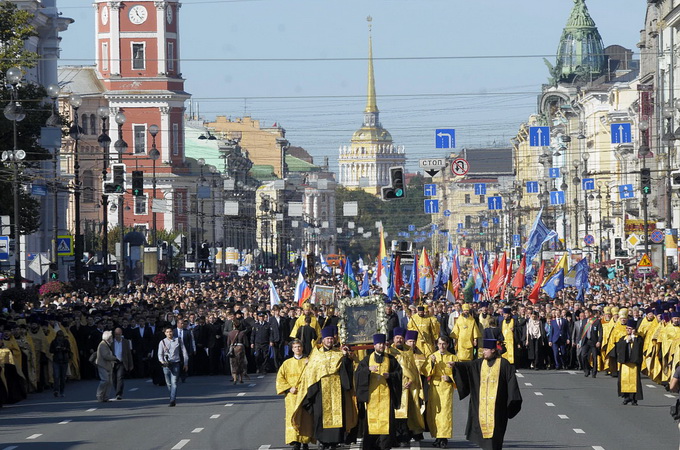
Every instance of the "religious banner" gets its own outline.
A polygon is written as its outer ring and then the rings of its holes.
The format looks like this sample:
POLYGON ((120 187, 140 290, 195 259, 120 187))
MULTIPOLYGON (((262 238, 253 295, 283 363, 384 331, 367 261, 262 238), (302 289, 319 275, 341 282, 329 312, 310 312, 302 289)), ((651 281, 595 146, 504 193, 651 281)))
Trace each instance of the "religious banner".
POLYGON ((384 311, 385 307, 383 296, 379 295, 365 297, 343 298, 338 301, 339 333, 340 340, 343 345, 352 345, 371 344, 373 335, 377 333, 386 333, 386 327, 387 319, 384 311))
POLYGON ((313 289, 312 294, 311 302, 317 305, 327 305, 335 306, 335 288, 330 286, 314 285, 313 289))

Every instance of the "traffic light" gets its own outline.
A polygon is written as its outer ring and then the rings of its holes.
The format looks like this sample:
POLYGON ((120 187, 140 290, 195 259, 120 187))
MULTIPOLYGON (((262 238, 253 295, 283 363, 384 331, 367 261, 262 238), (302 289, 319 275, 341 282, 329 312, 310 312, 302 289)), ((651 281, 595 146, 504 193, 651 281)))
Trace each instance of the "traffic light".
POLYGON ((643 194, 651 194, 651 174, 649 168, 642 168, 640 171, 640 182, 641 190, 643 194))
POLYGON ((57 264, 55 263, 50 263, 49 266, 49 280, 52 281, 58 280, 59 277, 57 264))
POLYGON ((126 168, 125 164, 116 163, 111 165, 112 171, 111 193, 118 194, 122 194, 125 192, 125 188, 126 168))
POLYGON ((144 196, 143 189, 144 180, 143 177, 143 171, 135 170, 137 171, 132 171, 132 192, 134 196, 144 196))
POLYGON ((390 167, 390 185, 382 187, 381 192, 381 196, 383 200, 401 199, 405 197, 406 190, 405 192, 404 168, 399 166, 397 167, 390 167))

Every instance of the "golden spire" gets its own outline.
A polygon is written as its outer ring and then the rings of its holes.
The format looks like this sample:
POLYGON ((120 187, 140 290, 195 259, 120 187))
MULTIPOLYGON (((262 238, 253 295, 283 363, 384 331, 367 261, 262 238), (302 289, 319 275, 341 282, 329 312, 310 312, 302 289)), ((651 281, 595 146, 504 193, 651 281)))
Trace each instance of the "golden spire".
POLYGON ((372 47, 371 27, 372 17, 368 16, 367 18, 369 34, 369 45, 368 68, 368 86, 367 101, 365 111, 367 113, 371 113, 378 112, 376 101, 376 97, 375 84, 373 64, 372 47))

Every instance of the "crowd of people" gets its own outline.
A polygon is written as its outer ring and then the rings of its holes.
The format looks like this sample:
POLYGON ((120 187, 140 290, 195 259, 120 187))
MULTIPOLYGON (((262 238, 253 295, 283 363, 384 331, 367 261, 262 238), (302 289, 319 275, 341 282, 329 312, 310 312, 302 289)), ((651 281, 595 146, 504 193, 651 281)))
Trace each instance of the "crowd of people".
MULTIPOLYGON (((385 304, 386 328, 369 349, 350 348, 338 341, 338 316, 333 305, 295 304, 295 276, 257 273, 240 277, 199 280, 162 285, 129 286, 125 292, 94 296, 78 292, 41 298, 41 305, 6 304, 0 319, 0 405, 18 402, 31 393, 51 389, 57 399, 68 395, 68 383, 80 379, 100 379, 94 399, 103 402, 123 399, 125 378, 151 378, 156 385, 168 386, 171 407, 177 403, 177 383, 185 377, 198 375, 229 376, 232 383, 241 383, 252 373, 278 372, 277 391, 286 397, 286 443, 300 449, 316 441, 326 448, 363 437, 364 448, 389 448, 422 438, 427 430, 438 446, 445 447, 452 435, 451 413, 454 382, 460 396, 471 396, 467 438, 484 448, 500 448, 507 420, 519 411, 521 398, 513 383, 515 370, 582 370, 586 377, 617 376, 619 394, 627 406, 643 400, 641 375, 668 388, 676 387, 680 362, 680 286, 667 279, 632 280, 620 275, 610 280, 591 270, 591 290, 578 302, 576 292, 565 288, 555 300, 545 296, 533 304, 523 295, 502 301, 483 297, 472 303, 431 298, 409 299, 406 289, 385 304), (497 408, 495 421, 479 424, 478 403, 487 401, 480 386, 489 386, 490 377, 502 377, 505 397, 514 407, 497 408), (270 281, 276 286, 280 303, 271 302, 270 281), (419 414, 422 407, 434 413, 419 414), (497 416, 502 408, 507 417, 497 416)), ((309 283, 336 287, 337 298, 351 295, 340 277, 320 272, 309 283)))

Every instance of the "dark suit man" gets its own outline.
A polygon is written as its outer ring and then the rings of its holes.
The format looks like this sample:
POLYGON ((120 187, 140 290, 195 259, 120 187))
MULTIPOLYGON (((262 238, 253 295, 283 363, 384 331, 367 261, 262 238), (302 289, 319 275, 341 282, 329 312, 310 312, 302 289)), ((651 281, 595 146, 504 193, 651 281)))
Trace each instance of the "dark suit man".
POLYGON ((270 323, 266 319, 266 312, 262 311, 258 311, 257 316, 257 320, 253 325, 251 331, 251 348, 255 357, 255 362, 257 370, 257 373, 266 373, 267 366, 269 361, 270 346, 273 346, 272 336, 270 323))
POLYGON ((113 387, 116 393, 116 400, 122 400, 122 397, 124 389, 124 378, 125 374, 133 370, 134 364, 132 353, 131 341, 123 337, 123 331, 120 327, 115 329, 114 334, 114 339, 111 347, 114 355, 117 359, 117 361, 114 365, 112 373, 112 381, 113 387))
POLYGON ((594 379, 597 374, 597 363, 598 355, 602 342, 603 335, 601 322, 597 317, 593 316, 591 310, 585 309, 585 317, 581 322, 580 329, 579 342, 581 346, 581 351, 580 355, 581 361, 581 365, 587 378, 591 373, 594 379), (592 367, 591 364, 591 357, 592 359, 592 367))
POLYGON ((550 333, 548 337, 548 344, 552 349, 556 369, 559 370, 564 368, 564 358, 566 354, 565 348, 566 344, 569 339, 568 326, 566 319, 559 317, 551 321, 550 333))
POLYGON ((274 357, 273 364, 275 371, 279 368, 283 362, 285 339, 291 331, 289 329, 287 334, 283 334, 282 331, 285 332, 287 328, 287 319, 280 316, 280 307, 277 305, 273 305, 271 309, 272 316, 269 318, 270 336, 270 343, 274 350, 274 357))
POLYGON ((173 338, 179 338, 184 344, 189 356, 189 361, 183 364, 188 366, 188 370, 184 371, 181 371, 181 379, 184 384, 190 370, 191 372, 195 366, 195 355, 196 349, 195 342, 192 331, 188 329, 188 323, 180 318, 177 322, 177 327, 173 331, 173 338))
POLYGON ((195 374, 200 375, 207 375, 209 372, 209 355, 211 343, 214 338, 212 326, 206 323, 205 317, 200 316, 197 321, 197 325, 192 330, 195 341, 196 348, 195 361, 195 374))

